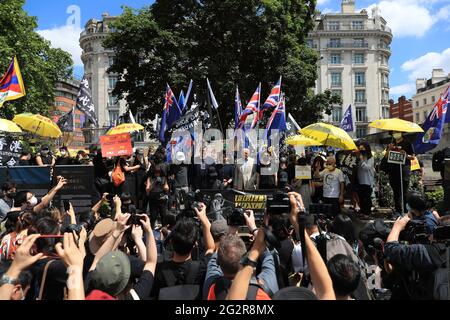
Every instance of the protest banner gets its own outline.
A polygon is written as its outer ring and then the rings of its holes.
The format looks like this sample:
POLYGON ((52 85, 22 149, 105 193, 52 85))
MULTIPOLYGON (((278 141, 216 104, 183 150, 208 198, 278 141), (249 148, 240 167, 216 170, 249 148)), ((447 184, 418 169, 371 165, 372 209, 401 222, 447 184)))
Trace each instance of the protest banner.
POLYGON ((50 180, 51 167, 23 166, 25 167, 0 167, 0 184, 4 184, 6 182, 11 182, 16 184, 17 190, 27 190, 36 195, 36 197, 40 198, 46 195, 50 187, 50 180))
POLYGON ((100 139, 102 154, 105 157, 111 157, 127 155, 132 155, 133 151, 132 147, 131 138, 129 132, 124 134, 113 135, 107 136, 101 136, 100 139))
POLYGON ((9 135, 0 135, 0 166, 10 166, 8 167, 16 166, 19 160, 22 150, 22 143, 19 138, 9 135))
POLYGON ((298 179, 304 180, 305 179, 312 179, 311 168, 310 166, 296 166, 295 169, 295 178, 298 179))

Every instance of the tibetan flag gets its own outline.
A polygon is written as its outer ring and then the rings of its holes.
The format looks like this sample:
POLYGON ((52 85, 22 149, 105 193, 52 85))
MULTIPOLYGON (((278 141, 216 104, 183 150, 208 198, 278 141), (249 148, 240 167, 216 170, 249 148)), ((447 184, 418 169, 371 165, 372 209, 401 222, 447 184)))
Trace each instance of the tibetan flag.
POLYGON ((20 70, 17 59, 18 58, 14 57, 6 73, 0 81, 0 107, 3 106, 4 102, 18 99, 26 95, 25 88, 20 70))

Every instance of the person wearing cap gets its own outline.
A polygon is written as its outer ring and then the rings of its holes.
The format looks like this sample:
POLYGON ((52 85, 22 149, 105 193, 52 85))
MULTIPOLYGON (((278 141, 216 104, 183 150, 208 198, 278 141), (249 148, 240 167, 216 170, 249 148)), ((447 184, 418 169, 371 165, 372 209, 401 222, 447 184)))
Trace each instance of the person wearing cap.
POLYGON ((142 227, 145 231, 147 242, 146 244, 145 263, 143 271, 136 284, 132 286, 129 285, 132 272, 132 267, 130 263, 130 258, 124 253, 120 251, 112 251, 120 243, 125 231, 132 226, 126 224, 132 215, 128 214, 122 214, 120 211, 116 218, 115 226, 112 232, 110 228, 106 227, 102 233, 109 231, 109 235, 106 240, 97 251, 93 262, 89 270, 88 279, 88 290, 90 293, 86 299, 100 298, 99 291, 112 297, 127 300, 141 300, 149 297, 153 284, 157 260, 157 248, 150 221, 147 215, 140 215, 142 227))
POLYGON ((54 166, 55 164, 56 159, 55 158, 51 153, 49 148, 47 145, 43 145, 40 150, 40 151, 36 156, 36 164, 39 166, 54 166))
POLYGON ((175 156, 176 162, 171 164, 170 169, 170 175, 172 179, 175 195, 178 201, 181 199, 181 193, 183 192, 187 193, 189 190, 189 168, 186 162, 186 156, 182 151, 178 151, 175 156))

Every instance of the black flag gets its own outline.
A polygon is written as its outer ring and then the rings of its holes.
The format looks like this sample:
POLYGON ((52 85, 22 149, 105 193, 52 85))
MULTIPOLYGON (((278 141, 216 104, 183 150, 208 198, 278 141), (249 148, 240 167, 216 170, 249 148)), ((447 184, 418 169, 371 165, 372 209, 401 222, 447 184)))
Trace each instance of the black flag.
POLYGON ((72 110, 60 117, 57 123, 62 132, 73 132, 75 131, 74 114, 74 109, 70 109, 72 110))
POLYGON ((88 80, 84 77, 81 83, 79 91, 76 105, 79 110, 83 112, 90 121, 92 123, 97 127, 99 126, 97 118, 95 112, 95 107, 93 102, 88 80))

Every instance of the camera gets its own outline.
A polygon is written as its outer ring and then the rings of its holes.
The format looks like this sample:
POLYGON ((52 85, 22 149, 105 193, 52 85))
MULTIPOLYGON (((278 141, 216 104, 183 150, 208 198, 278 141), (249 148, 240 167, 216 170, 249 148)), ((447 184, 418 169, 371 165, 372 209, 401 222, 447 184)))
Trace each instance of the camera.
POLYGON ((81 235, 80 234, 82 230, 82 226, 81 225, 71 224, 65 228, 63 233, 73 233, 75 231, 77 235, 81 235))
POLYGON ((136 213, 132 213, 130 218, 128 219, 127 224, 127 225, 131 225, 142 226, 142 217, 136 213))
POLYGON ((428 235, 426 231, 426 226, 424 221, 420 221, 410 220, 403 231, 400 233, 399 238, 400 241, 406 241, 410 243, 427 243, 428 241, 428 235))
POLYGON ((235 227, 242 226, 246 225, 246 221, 244 216, 245 212, 246 211, 242 208, 238 207, 234 209, 233 210, 228 216, 227 219, 227 225, 235 227))
POLYGON ((275 215, 286 213, 290 213, 291 210, 291 206, 290 199, 287 193, 280 191, 276 191, 273 195, 269 195, 267 198, 267 210, 270 214, 275 215))

